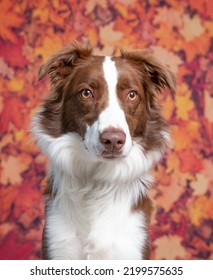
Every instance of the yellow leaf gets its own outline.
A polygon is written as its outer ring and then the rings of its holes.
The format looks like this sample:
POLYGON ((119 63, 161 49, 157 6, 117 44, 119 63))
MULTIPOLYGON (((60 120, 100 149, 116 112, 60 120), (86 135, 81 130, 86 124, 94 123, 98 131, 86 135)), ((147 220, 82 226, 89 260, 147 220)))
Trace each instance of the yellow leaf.
POLYGON ((59 50, 62 46, 62 42, 60 38, 56 36, 53 35, 51 36, 52 35, 44 37, 44 39, 41 47, 37 47, 35 50, 35 55, 40 55, 42 56, 44 61, 48 59, 47 58, 55 52, 59 50))
POLYGON ((179 172, 180 162, 179 158, 178 158, 176 153, 171 151, 170 152, 169 154, 168 152, 167 159, 167 172, 170 173, 172 172, 175 173, 179 172))
POLYGON ((19 92, 23 90, 25 83, 24 79, 20 77, 20 78, 16 76, 14 77, 13 78, 9 80, 8 84, 9 90, 14 91, 15 91, 19 92))
POLYGON ((102 56, 113 55, 114 49, 114 47, 112 46, 106 46, 100 50, 99 48, 94 48, 94 53, 97 55, 102 56))
POLYGON ((213 219, 213 210, 212 212, 213 199, 208 197, 204 195, 202 195, 198 197, 190 204, 188 204, 189 210, 189 216, 191 221, 193 225, 198 226, 199 226, 202 219, 213 219))
POLYGON ((97 31, 94 29, 89 29, 88 31, 88 35, 89 41, 90 41, 93 46, 94 44, 94 46, 98 44, 99 37, 97 31))
POLYGON ((158 189, 160 193, 158 197, 157 198, 157 203, 158 207, 164 207, 162 208, 166 211, 169 211, 173 205, 178 199, 184 191, 185 185, 183 181, 185 180, 185 178, 179 177, 175 175, 176 176, 171 176, 171 181, 169 185, 160 185, 158 188, 158 189))
POLYGON ((22 180, 21 174, 29 168, 29 165, 32 160, 31 156, 30 156, 26 154, 22 154, 18 156, 9 156, 7 159, 3 160, 2 161, 2 167, 1 182, 6 185, 6 184, 10 183, 11 184, 20 184, 22 180))
POLYGON ((164 64, 166 64, 170 68, 173 73, 177 74, 178 72, 178 66, 182 64, 182 60, 176 55, 172 52, 168 51, 166 48, 159 46, 155 46, 150 49, 152 49, 154 54, 158 59, 160 61, 164 64))
POLYGON ((90 0, 86 1, 86 14, 88 14, 92 12, 96 6, 97 5, 98 5, 105 9, 107 8, 107 1, 105 0, 99 1, 101 0, 90 0))
POLYGON ((194 182, 191 183, 191 187, 194 191, 194 195, 201 195, 205 194, 208 189, 208 187, 209 179, 203 175, 201 174, 196 174, 196 178, 194 182))
POLYGON ((163 116, 164 116, 166 120, 168 120, 172 117, 175 107, 174 101, 172 97, 171 98, 171 94, 170 96, 169 93, 163 101, 163 106, 162 110, 163 116))
POLYGON ((181 237, 177 235, 164 235, 166 236, 159 237, 159 238, 155 240, 154 244, 156 247, 156 259, 160 260, 161 259, 171 260, 178 259, 185 259, 186 257, 186 251, 184 247, 183 247, 181 243, 182 241, 181 237))
POLYGON ((188 113, 193 109, 194 109, 194 104, 191 99, 190 101, 191 94, 190 92, 186 92, 184 96, 176 95, 176 115, 178 119, 187 120, 189 119, 188 113))
POLYGON ((188 15, 185 14, 183 17, 183 23, 184 23, 183 27, 180 31, 180 32, 187 42, 191 41, 196 37, 198 37, 202 35, 205 31, 201 23, 200 17, 197 15, 196 15, 192 18, 188 15))
POLYGON ((119 32, 120 31, 116 31, 112 28, 114 28, 114 24, 113 22, 109 24, 100 28, 100 41, 105 45, 115 46, 119 43, 123 36, 123 33, 119 32))
POLYGON ((128 6, 118 2, 117 1, 114 5, 114 6, 122 16, 124 18, 126 18, 127 17, 129 13, 128 6))

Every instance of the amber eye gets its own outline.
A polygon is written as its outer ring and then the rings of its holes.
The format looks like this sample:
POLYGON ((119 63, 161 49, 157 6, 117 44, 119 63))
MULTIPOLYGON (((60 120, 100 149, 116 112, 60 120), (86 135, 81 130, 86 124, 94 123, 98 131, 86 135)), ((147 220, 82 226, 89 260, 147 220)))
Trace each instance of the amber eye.
POLYGON ((128 94, 128 98, 130 101, 134 101, 137 97, 137 93, 134 91, 130 91, 128 94))
POLYGON ((84 99, 88 99, 93 97, 93 95, 91 91, 92 90, 86 89, 84 89, 80 92, 80 96, 84 99))

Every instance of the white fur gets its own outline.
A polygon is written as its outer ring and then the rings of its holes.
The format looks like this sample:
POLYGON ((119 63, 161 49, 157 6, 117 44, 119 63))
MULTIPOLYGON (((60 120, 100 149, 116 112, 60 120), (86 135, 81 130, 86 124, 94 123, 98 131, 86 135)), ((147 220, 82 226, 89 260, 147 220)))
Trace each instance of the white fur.
POLYGON ((142 250, 145 245, 144 241, 147 237, 145 219, 143 213, 136 213, 131 212, 131 208, 140 196, 146 196, 147 190, 144 185, 149 186, 153 179, 148 175, 148 171, 154 160, 159 160, 160 153, 145 155, 140 145, 135 142, 128 156, 124 158, 112 160, 114 162, 97 162, 90 158, 84 147, 84 143, 78 134, 70 133, 57 138, 53 138, 41 132, 34 127, 34 131, 38 138, 39 145, 49 158, 51 163, 49 175, 54 174, 53 191, 57 191, 55 199, 50 201, 46 218, 46 233, 48 237, 50 259, 140 259, 142 250))
POLYGON ((108 85, 109 95, 109 105, 100 115, 95 123, 88 128, 84 140, 77 133, 68 133, 56 138, 46 135, 40 125, 39 113, 34 119, 33 130, 40 147, 50 160, 49 176, 53 178, 53 193, 57 193, 53 200, 49 200, 46 215, 46 233, 49 250, 49 258, 54 259, 141 259, 141 253, 145 245, 147 233, 144 213, 130 211, 141 196, 146 196, 147 188, 153 180, 148 173, 153 162, 160 160, 161 152, 144 153, 141 145, 131 139, 124 112, 120 108, 116 95, 117 74, 114 63, 107 57, 103 66, 105 79, 108 85), (125 157, 114 159, 110 161, 99 160, 101 150, 99 140, 99 133, 110 126, 122 129, 126 135, 126 141, 123 151, 125 157))

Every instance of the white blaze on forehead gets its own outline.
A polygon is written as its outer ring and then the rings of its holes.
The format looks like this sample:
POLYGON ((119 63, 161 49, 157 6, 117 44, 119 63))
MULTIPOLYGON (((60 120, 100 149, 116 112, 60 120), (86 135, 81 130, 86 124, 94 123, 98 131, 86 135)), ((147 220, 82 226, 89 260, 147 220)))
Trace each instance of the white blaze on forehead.
POLYGON ((114 103, 114 107, 118 102, 116 94, 116 89, 118 78, 118 73, 114 61, 112 61, 110 57, 106 57, 104 62, 103 65, 104 77, 106 81, 108 87, 109 101, 109 106, 112 106, 114 103))
POLYGON ((117 84, 119 76, 114 60, 113 62, 110 57, 106 57, 103 63, 104 78, 106 82, 108 90, 108 105, 99 117, 99 122, 100 126, 99 128, 100 132, 101 132, 109 127, 119 128, 123 130, 124 132, 128 133, 129 129, 127 124, 124 112, 120 106, 117 94, 117 84))

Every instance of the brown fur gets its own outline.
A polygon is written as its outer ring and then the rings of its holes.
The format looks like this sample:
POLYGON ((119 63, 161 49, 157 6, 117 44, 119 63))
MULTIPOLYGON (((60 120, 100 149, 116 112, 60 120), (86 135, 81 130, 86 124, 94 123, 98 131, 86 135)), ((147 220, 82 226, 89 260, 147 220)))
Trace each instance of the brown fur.
MULTIPOLYGON (((135 212, 141 212, 144 214, 145 218, 146 225, 147 227, 147 232, 149 228, 150 219, 153 207, 152 204, 151 200, 147 197, 141 197, 136 204, 132 207, 132 211, 135 212)), ((150 248, 149 233, 148 236, 146 244, 146 246, 147 247, 143 248, 143 259, 147 260, 150 259, 150 248)))
MULTIPOLYGON (((92 48, 89 44, 85 45, 81 45, 75 43, 68 46, 51 57, 45 64, 41 66, 39 73, 39 80, 48 75, 51 81, 51 90, 43 105, 43 110, 40 114, 40 122, 42 127, 46 133, 54 137, 58 137, 67 132, 77 132, 83 139, 86 125, 92 125, 101 111, 107 106, 107 86, 103 76, 102 64, 104 57, 92 55, 92 48), (85 87, 92 92, 92 98, 82 99, 80 94, 85 87)), ((131 136, 139 141, 143 147, 145 152, 164 149, 167 144, 163 138, 161 133, 168 130, 168 126, 161 114, 160 107, 157 101, 157 96, 164 87, 168 87, 173 93, 175 89, 175 80, 173 74, 156 60, 149 51, 128 51, 121 50, 121 55, 117 57, 112 58, 115 62, 119 75, 119 81, 117 87, 117 92, 120 104, 125 113, 131 136), (129 100, 128 95, 130 91, 134 91, 138 94, 135 100, 129 100)), ((139 200, 137 204, 133 206, 132 211, 141 211, 145 214, 147 226, 148 227, 152 207, 149 198, 144 198, 139 200)), ((43 240, 44 258, 48 258, 46 251, 45 232, 44 229, 43 240)), ((149 241, 145 250, 144 257, 149 258, 149 241)))

